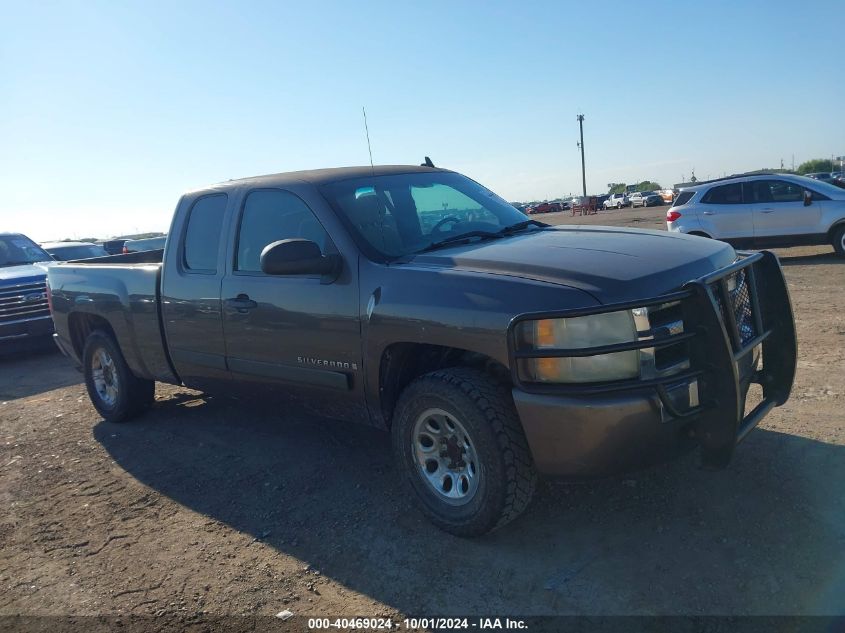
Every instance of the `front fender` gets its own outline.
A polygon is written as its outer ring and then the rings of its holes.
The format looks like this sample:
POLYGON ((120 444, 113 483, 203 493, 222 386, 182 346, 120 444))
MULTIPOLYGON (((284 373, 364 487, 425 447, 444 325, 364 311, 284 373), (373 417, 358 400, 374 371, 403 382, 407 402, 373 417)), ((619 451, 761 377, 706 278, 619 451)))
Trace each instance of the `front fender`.
POLYGON ((523 313, 572 309, 598 305, 598 301, 587 292, 567 286, 524 278, 516 276, 417 266, 409 264, 380 265, 367 262, 361 266, 362 351, 366 399, 371 413, 381 412, 380 366, 385 349, 396 343, 414 343, 434 345, 477 353, 492 359, 509 368, 510 363, 507 338, 508 326, 512 319, 523 313))

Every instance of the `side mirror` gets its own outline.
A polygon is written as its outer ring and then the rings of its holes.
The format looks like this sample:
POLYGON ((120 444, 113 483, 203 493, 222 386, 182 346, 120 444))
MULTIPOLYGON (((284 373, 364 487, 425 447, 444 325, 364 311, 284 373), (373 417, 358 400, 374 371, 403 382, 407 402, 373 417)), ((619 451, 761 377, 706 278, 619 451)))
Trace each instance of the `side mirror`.
POLYGON ((270 275, 286 275, 319 274, 323 276, 325 284, 335 280, 340 273, 341 259, 339 255, 332 254, 324 256, 315 242, 298 238, 281 240, 268 244, 262 251, 260 258, 260 266, 263 273, 270 275))
POLYGON ((804 190, 804 194, 803 201, 804 206, 810 206, 812 203, 812 192, 808 190, 804 190))

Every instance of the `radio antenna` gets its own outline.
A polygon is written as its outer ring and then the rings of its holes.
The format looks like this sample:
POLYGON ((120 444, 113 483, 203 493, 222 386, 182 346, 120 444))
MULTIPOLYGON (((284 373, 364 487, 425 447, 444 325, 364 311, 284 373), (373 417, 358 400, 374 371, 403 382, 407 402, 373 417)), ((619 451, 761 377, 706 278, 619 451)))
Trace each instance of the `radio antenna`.
POLYGON ((365 131, 368 147, 369 156, 370 160, 371 168, 374 174, 374 168, 371 147, 370 139, 368 130, 367 117, 365 107, 362 106, 363 118, 365 127, 365 131))

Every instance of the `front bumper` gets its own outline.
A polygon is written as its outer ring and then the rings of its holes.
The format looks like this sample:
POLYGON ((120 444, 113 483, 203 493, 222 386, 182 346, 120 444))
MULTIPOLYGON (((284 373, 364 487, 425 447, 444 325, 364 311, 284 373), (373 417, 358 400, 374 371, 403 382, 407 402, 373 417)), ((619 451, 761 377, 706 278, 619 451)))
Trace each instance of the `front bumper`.
POLYGON ((617 472, 668 459, 698 444, 704 466, 715 468, 727 466, 737 445, 771 409, 787 401, 794 377, 797 352, 793 316, 785 281, 776 257, 768 252, 744 254, 733 264, 685 285, 680 291, 645 300, 553 314, 529 314, 514 319, 509 332, 514 399, 538 472, 554 476, 589 476, 617 472), (683 314, 684 333, 659 333, 638 342, 575 350, 518 351, 513 329, 521 320, 579 316, 665 304, 678 301, 683 314), (524 383, 519 375, 518 362, 520 358, 583 356, 635 349, 657 349, 684 344, 689 361, 687 369, 666 376, 601 383, 549 385, 524 383), (696 396, 680 406, 669 389, 685 383, 695 383, 696 396), (746 414, 746 398, 750 382, 762 385, 762 400, 746 414), (735 280, 743 274, 743 297, 729 289, 729 279, 735 280), (753 357, 762 347, 762 367, 753 357))
POLYGON ((690 420, 675 419, 664 421, 660 399, 654 394, 618 394, 584 398, 535 394, 514 389, 514 399, 529 445, 536 469, 545 476, 573 478, 593 477, 623 472, 670 459, 695 447, 694 434, 690 420))
POLYGON ((54 333, 54 325, 51 317, 48 313, 47 315, 33 318, 22 319, 11 321, 0 322, 0 347, 4 348, 8 346, 25 344, 29 341, 36 340, 46 340, 54 333))

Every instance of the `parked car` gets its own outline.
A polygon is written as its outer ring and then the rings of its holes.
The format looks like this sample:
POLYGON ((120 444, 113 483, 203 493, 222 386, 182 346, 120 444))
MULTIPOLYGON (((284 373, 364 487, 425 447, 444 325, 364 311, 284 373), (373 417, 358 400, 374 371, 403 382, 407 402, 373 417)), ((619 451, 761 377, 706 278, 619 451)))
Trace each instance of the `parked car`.
POLYGON ((107 253, 111 255, 114 255, 123 253, 123 247, 127 240, 125 239, 115 239, 113 240, 107 240, 102 242, 102 246, 107 253))
POLYGON ((563 210, 563 206, 557 202, 545 202, 529 207, 528 214, 539 214, 553 212, 558 212, 563 210))
POLYGON ((128 240, 124 243, 122 251, 124 254, 131 253, 164 249, 167 237, 166 236, 128 240))
POLYGON ((32 343, 49 342, 49 338, 53 333, 53 323, 50 317, 46 287, 46 266, 54 260, 47 252, 26 236, 18 233, 0 233, 0 351, 5 352, 23 347, 32 343))
POLYGON ((85 259, 108 256, 109 254, 101 245, 84 242, 60 242, 46 243, 41 245, 54 259, 62 261, 85 259))
POLYGON ((629 197, 629 201, 632 207, 640 207, 659 206, 664 203, 662 197, 655 192, 651 191, 647 192, 636 192, 629 197))
POLYGON ((831 173, 827 172, 818 172, 816 173, 810 173, 806 174, 806 178, 807 177, 825 182, 829 182, 834 179, 831 173))
POLYGON ((726 467, 739 441, 769 412, 789 397, 796 361, 795 333, 787 287, 774 254, 739 254, 726 243, 664 232, 592 226, 553 227, 528 218, 478 183, 452 171, 420 166, 364 167, 281 174, 231 181, 187 193, 179 200, 166 250, 113 257, 109 263, 60 263, 48 270, 58 345, 83 368, 87 391, 96 410, 110 423, 134 418, 153 402, 154 380, 223 393, 243 392, 266 403, 304 401, 312 412, 389 429, 396 464, 423 513, 444 530, 464 536, 482 534, 515 518, 529 504, 538 474, 581 477, 637 467, 699 446, 706 467, 726 467), (422 232, 419 217, 457 201, 474 208, 475 221, 450 214, 422 232), (763 400, 746 415, 743 407, 750 382, 763 384, 763 400), (711 293, 718 290, 729 305, 719 308, 711 293))
POLYGON ((600 196, 596 196, 596 204, 597 208, 606 208, 604 205, 605 201, 609 199, 610 195, 598 195, 600 196))
POLYGON ((669 189, 663 189, 657 192, 661 197, 664 203, 671 204, 674 200, 674 199, 677 194, 677 190, 669 189))
POLYGON ((614 208, 620 209, 624 207, 629 206, 630 202, 628 197, 626 194, 616 193, 611 195, 603 202, 603 206, 605 209, 614 208))
POLYGON ((667 227, 669 231, 715 238, 743 247, 768 247, 831 243, 839 257, 845 257, 845 190, 819 180, 786 174, 769 174, 743 177, 733 177, 710 182, 683 189, 667 214, 667 227))

